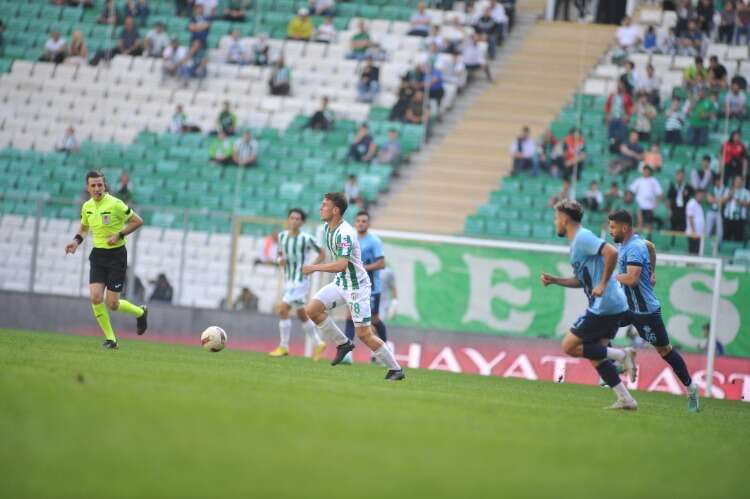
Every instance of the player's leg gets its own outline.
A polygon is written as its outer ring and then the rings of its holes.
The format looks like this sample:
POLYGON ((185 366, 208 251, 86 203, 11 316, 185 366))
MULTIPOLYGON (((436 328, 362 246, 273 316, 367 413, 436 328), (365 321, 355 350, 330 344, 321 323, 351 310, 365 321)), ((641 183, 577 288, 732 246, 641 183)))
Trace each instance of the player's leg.
MULTIPOLYGON (((637 410, 638 406, 637 403, 621 380, 613 363, 610 359, 602 359, 600 360, 590 360, 591 364, 595 368, 599 375, 614 392, 617 398, 616 402, 609 407, 610 409, 633 410, 637 410)), ((600 346, 605 346, 609 344, 609 338, 605 338, 596 343, 600 346)))
MULTIPOLYGON (((111 325, 109 316, 106 305, 104 303, 104 294, 105 286, 104 282, 92 282, 89 284, 90 292, 90 296, 93 314, 103 333, 106 339, 104 346, 107 348, 117 348, 117 342, 115 334, 111 325)), ((91 281, 96 278, 95 268, 92 262, 91 281)))
POLYGON ((388 369, 385 379, 391 381, 397 381, 405 378, 403 370, 397 361, 390 347, 377 336, 371 322, 370 299, 369 293, 363 293, 365 296, 359 295, 348 304, 355 325, 357 337, 369 347, 377 361, 386 366, 388 369))
POLYGON ((371 304, 372 324, 375 329, 377 335, 383 342, 387 342, 387 332, 386 327, 379 315, 379 313, 381 294, 377 293, 372 295, 370 300, 371 304))
POLYGON ((334 283, 330 283, 318 291, 305 308, 306 314, 317 326, 322 336, 327 340, 335 344, 337 348, 336 354, 331 365, 337 365, 354 347, 353 342, 348 339, 335 323, 326 311, 333 309, 338 304, 345 303, 345 298, 343 297, 334 283))
POLYGON ((314 346, 313 355, 313 360, 316 361, 320 360, 322 354, 327 344, 321 339, 317 328, 315 324, 308 316, 304 307, 297 308, 297 316, 301 323, 303 331, 311 340, 314 346))
POLYGON ((270 356, 277 357, 287 356, 289 352, 289 345, 291 329, 291 320, 289 317, 289 313, 291 309, 290 305, 286 301, 282 301, 278 306, 280 341, 278 347, 269 353, 270 356))
POLYGON ((353 340, 355 336, 355 326, 353 321, 351 315, 347 309, 347 316, 345 324, 345 334, 349 340, 353 340))
POLYGON ((110 310, 115 311, 136 317, 137 321, 137 332, 140 336, 146 331, 147 325, 147 308, 144 306, 137 306, 124 299, 120 299, 120 293, 124 287, 126 277, 127 261, 127 254, 124 249, 120 253, 110 257, 112 261, 108 262, 109 267, 107 272, 106 285, 107 292, 106 297, 107 306, 110 310))
POLYGON ((622 349, 608 346, 608 341, 600 344, 598 340, 605 336, 610 335, 607 339, 612 339, 625 317, 615 316, 597 316, 587 312, 577 320, 563 339, 562 348, 565 353, 572 357, 582 357, 593 361, 597 361, 605 359, 622 362, 630 378, 634 382, 636 377, 635 352, 631 347, 622 349))

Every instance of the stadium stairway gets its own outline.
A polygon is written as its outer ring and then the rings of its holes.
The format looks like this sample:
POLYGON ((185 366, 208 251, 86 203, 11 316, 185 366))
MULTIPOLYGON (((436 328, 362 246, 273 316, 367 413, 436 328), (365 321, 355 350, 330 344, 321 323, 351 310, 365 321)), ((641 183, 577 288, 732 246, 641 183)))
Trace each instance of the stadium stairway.
POLYGON ((413 169, 412 175, 401 184, 385 202, 383 211, 378 215, 378 225, 387 229, 452 234, 461 233, 467 215, 474 212, 511 168, 510 146, 524 124, 530 126, 534 136, 540 135, 582 83, 586 76, 605 53, 614 35, 614 27, 588 24, 537 22, 534 10, 519 13, 516 27, 503 47, 495 64, 495 82, 470 103, 465 100, 467 108, 454 127, 436 138, 413 169))

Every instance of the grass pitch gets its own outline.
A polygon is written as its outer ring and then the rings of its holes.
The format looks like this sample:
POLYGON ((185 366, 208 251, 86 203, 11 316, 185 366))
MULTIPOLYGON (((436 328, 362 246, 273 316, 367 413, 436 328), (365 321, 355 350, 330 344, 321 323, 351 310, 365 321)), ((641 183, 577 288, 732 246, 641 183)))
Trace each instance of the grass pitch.
POLYGON ((119 351, 103 351, 100 338, 0 330, 0 498, 225 498, 360 498, 609 497, 747 497, 750 450, 750 406, 739 402, 704 400, 702 414, 687 414, 685 398, 662 394, 636 392, 641 408, 637 413, 612 413, 601 409, 613 400, 609 390, 592 387, 411 370, 405 383, 385 383, 383 369, 362 365, 335 367, 301 358, 270 359, 265 355, 228 350, 214 355, 195 347, 124 340, 119 351))

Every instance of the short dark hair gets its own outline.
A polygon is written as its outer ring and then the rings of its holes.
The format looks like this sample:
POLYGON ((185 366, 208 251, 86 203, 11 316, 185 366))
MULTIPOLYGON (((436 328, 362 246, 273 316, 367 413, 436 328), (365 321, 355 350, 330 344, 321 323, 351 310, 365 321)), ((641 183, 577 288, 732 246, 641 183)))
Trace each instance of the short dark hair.
POLYGON ((307 215, 303 209, 294 207, 296 208, 291 208, 288 212, 287 218, 288 217, 292 215, 291 214, 295 213, 299 214, 302 220, 302 222, 306 222, 307 215))
POLYGON ((104 176, 102 172, 97 170, 90 170, 86 175, 85 180, 88 185, 88 183, 89 179, 94 178, 100 178, 104 179, 104 176))
POLYGON ((634 225, 633 224, 632 215, 628 211, 623 209, 619 209, 609 213, 608 218, 611 222, 612 221, 620 223, 624 223, 630 226, 634 225))
POLYGON ((332 202, 334 206, 338 207, 342 216, 343 216, 345 212, 348 207, 348 203, 347 198, 345 194, 341 192, 330 192, 324 194, 324 198, 332 202))
POLYGON ((555 210, 559 212, 563 213, 570 217, 574 222, 580 223, 583 217, 583 209, 581 205, 576 201, 566 199, 559 202, 555 205, 555 210))
POLYGON ((702 158, 703 161, 709 161, 710 163, 711 159, 711 156, 709 155, 704 155, 702 158))
POLYGON ((368 220, 370 217, 370 215, 368 211, 364 210, 360 210, 356 215, 356 217, 365 216, 367 216, 368 220))

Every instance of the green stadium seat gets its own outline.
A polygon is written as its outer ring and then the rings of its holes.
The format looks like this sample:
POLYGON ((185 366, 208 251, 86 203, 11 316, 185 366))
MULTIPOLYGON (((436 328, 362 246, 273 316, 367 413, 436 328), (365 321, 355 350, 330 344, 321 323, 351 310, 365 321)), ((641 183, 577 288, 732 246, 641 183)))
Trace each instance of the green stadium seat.
POLYGON ((515 238, 529 238, 531 234, 531 224, 524 222, 510 222, 509 226, 508 236, 515 238))
POLYGON ((498 237, 507 237, 508 235, 509 225, 507 221, 497 220, 493 220, 489 219, 491 220, 486 220, 485 231, 488 235, 498 237))
POLYGON ((471 235, 477 236, 485 234, 485 219, 480 216, 470 216, 466 218, 464 228, 464 233, 471 235))

